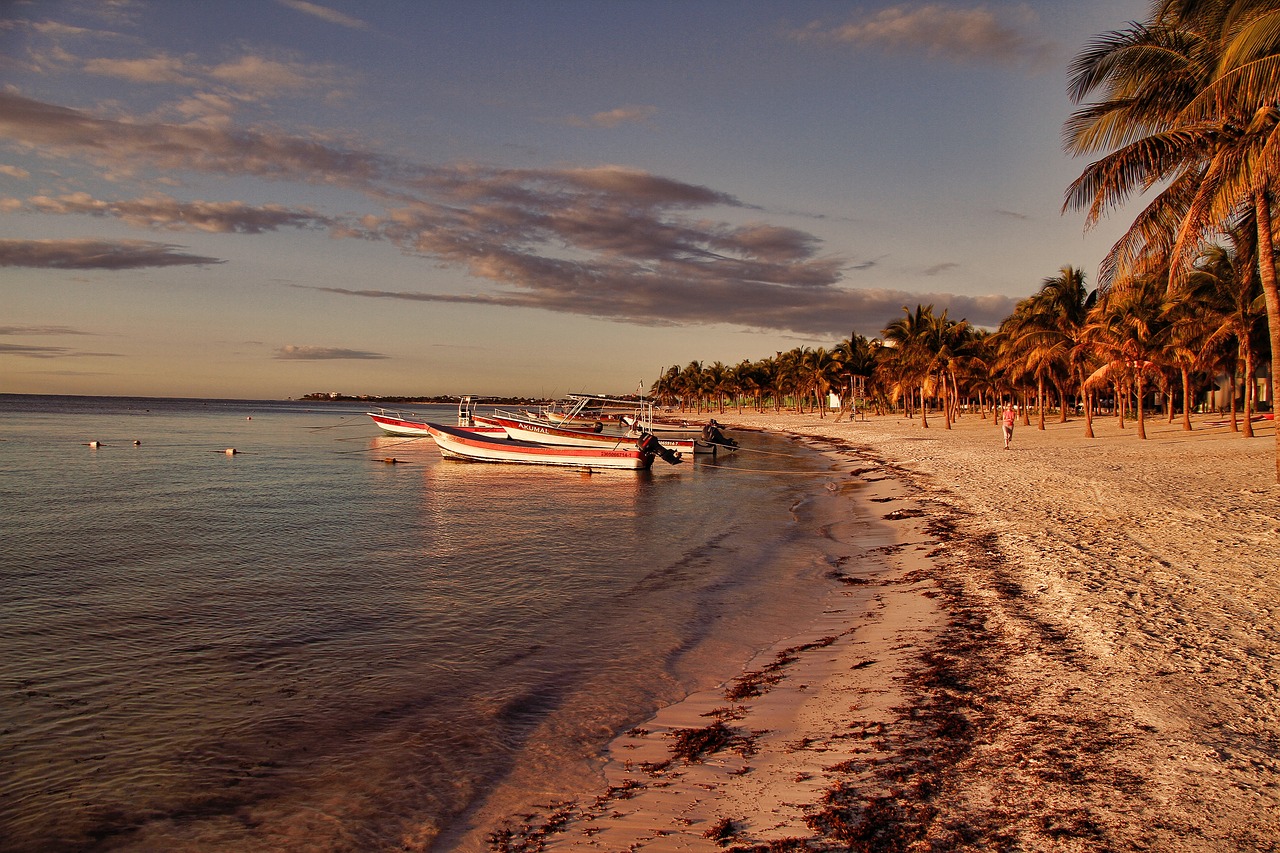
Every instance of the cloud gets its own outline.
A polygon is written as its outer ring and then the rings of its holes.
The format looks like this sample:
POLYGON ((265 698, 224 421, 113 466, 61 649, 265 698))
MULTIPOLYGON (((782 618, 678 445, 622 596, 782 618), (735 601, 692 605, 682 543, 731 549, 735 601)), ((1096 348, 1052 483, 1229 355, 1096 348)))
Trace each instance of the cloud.
POLYGON ((200 266, 221 263, 220 259, 192 255, 177 251, 180 247, 154 242, 135 240, 121 240, 115 241, 88 239, 54 240, 5 240, 0 240, 0 267, 17 267, 55 269, 94 269, 115 270, 192 265, 200 266))
MULTIPOLYGON (((344 220, 308 210, 227 202, 181 201, 157 193, 123 201, 102 201, 81 193, 34 197, 22 203, 28 211, 115 217, 141 227, 260 234, 282 227, 328 227, 333 236, 383 242, 408 255, 464 270, 490 288, 482 292, 447 294, 330 288, 331 293, 357 297, 531 308, 646 325, 732 324, 808 334, 846 334, 851 322, 876 331, 905 305, 931 301, 952 306, 953 314, 984 324, 1011 308, 1014 300, 841 288, 848 259, 823 254, 821 241, 809 232, 764 222, 729 223, 711 214, 717 207, 740 213, 756 209, 728 193, 613 164, 561 169, 503 169, 474 164, 424 165, 300 137, 254 131, 108 119, 0 91, 0 142, 120 173, 130 170, 218 174, 341 186, 361 192, 378 210, 344 220)), ((29 242, 0 247, 0 264, 65 267, 113 263, 113 268, 217 261, 174 252, 174 247, 157 243, 119 243, 97 253, 89 244, 29 242)), ((281 350, 280 358, 317 358, 322 349, 281 350)))
POLYGON ((305 346, 295 345, 283 345, 276 350, 275 358, 285 360, 324 360, 347 359, 365 360, 390 358, 388 355, 372 352, 332 347, 305 346))
POLYGON ((99 58, 86 60, 82 66, 87 73, 121 79, 136 83, 194 85, 199 82, 199 78, 187 72, 185 61, 178 58, 164 55, 157 55, 153 57, 121 59, 99 58))
POLYGON ((932 277, 951 270, 959 268, 959 264, 952 262, 943 262, 926 268, 923 273, 925 276, 932 277))
POLYGON ((82 111, 37 101, 9 92, 0 92, 0 138, 23 150, 39 151, 43 156, 85 161, 124 176, 145 168, 339 184, 369 183, 388 176, 393 162, 375 154, 337 148, 303 138, 220 128, 98 118, 82 111))
POLYGON ((315 87, 325 87, 337 82, 338 76, 331 66, 280 61, 258 56, 246 55, 235 60, 207 69, 207 75, 218 82, 257 92, 302 91, 315 87))
MULTIPOLYGON (((215 233, 259 234, 284 227, 303 228, 332 226, 336 223, 312 211, 286 208, 279 205, 252 206, 240 202, 180 201, 167 196, 158 196, 113 202, 95 199, 86 193, 72 193, 56 197, 34 196, 19 204, 24 211, 45 214, 80 214, 118 218, 133 226, 172 231, 193 230, 215 233)), ((10 199, 0 198, 0 209, 15 209, 10 199)))
POLYGON ((304 0, 276 0, 280 4, 296 11, 316 17, 327 22, 353 29, 364 30, 369 28, 368 24, 358 19, 354 18, 332 9, 304 0))
POLYGON ((31 345, 0 343, 0 355, 9 355, 28 358, 44 359, 59 358, 99 357, 120 357, 120 353, 81 351, 66 347, 42 345, 31 345))
POLYGON ((1011 312, 1018 299, 996 295, 975 297, 943 293, 920 293, 901 290, 825 288, 804 293, 802 298, 787 288, 776 286, 689 288, 674 280, 643 288, 600 288, 586 293, 571 283, 530 292, 509 291, 486 294, 434 294, 411 291, 364 290, 298 285, 292 287, 352 297, 544 310, 657 327, 721 323, 759 330, 787 331, 810 336, 845 336, 851 327, 866 335, 877 336, 886 324, 900 315, 903 305, 934 304, 947 307, 954 319, 966 319, 978 326, 994 327, 1011 312))
POLYGON ((994 61, 1037 64, 1042 61, 1049 44, 1026 31, 1035 20, 1034 14, 1025 6, 993 10, 984 6, 960 8, 946 4, 930 3, 921 5, 894 5, 838 25, 828 25, 816 22, 792 34, 797 40, 856 47, 878 48, 886 51, 913 54, 919 53, 964 62, 985 62, 994 61))
POLYGON ((13 355, 34 358, 50 358, 68 355, 73 352, 69 348, 52 346, 38 346, 14 344, 0 343, 0 354, 7 355, 13 355))
POLYGON ((0 164, 0 174, 6 175, 18 179, 26 179, 30 177, 30 173, 26 170, 20 167, 10 165, 0 164))
POLYGON ((9 325, 11 326, 0 326, 0 336, 9 335, 23 335, 44 336, 55 335, 92 335, 93 333, 83 331, 63 326, 9 325))
POLYGON ((571 126, 585 128, 602 128, 611 129, 626 123, 643 123, 649 121, 657 112, 657 108, 653 106, 626 106, 596 113, 587 118, 576 116, 570 116, 565 122, 571 126))

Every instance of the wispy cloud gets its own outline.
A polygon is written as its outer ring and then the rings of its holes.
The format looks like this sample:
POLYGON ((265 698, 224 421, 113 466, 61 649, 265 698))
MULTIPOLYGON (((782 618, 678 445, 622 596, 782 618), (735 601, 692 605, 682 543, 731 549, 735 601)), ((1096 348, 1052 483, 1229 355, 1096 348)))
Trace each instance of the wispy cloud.
POLYGON ((373 352, 341 348, 298 345, 285 345, 278 348, 275 353, 275 359, 292 360, 339 360, 344 359, 367 360, 386 359, 390 356, 373 352))
POLYGON ((759 284, 753 288, 682 287, 680 282, 668 281, 639 290, 602 289, 585 293, 571 284, 527 292, 503 292, 487 294, 432 294, 423 292, 371 290, 292 285, 297 288, 363 298, 537 309, 652 326, 698 325, 713 316, 717 323, 735 324, 751 329, 786 330, 810 336, 846 335, 851 327, 866 335, 878 335, 886 323, 900 313, 903 305, 935 304, 948 306, 952 317, 963 318, 979 326, 995 326, 1012 311, 1017 299, 1001 296, 972 296, 887 289, 853 289, 825 288, 800 295, 782 288, 759 284))
POLYGON ((143 268, 219 264, 221 259, 193 255, 178 251, 181 247, 156 242, 135 240, 121 240, 115 241, 88 239, 54 240, 7 240, 0 240, 0 267, 13 267, 84 270, 88 269, 119 270, 143 268))
POLYGON ((34 325, 9 325, 0 327, 0 336, 12 335, 33 336, 89 335, 94 334, 64 326, 34 325))
POLYGON ((1051 44, 1031 32, 1037 16, 1026 6, 1002 7, 998 10, 983 6, 964 8, 949 4, 928 3, 895 5, 836 24, 814 22, 792 33, 794 39, 826 44, 873 48, 893 52, 922 54, 963 62, 1000 62, 1040 64, 1051 44))
POLYGON ((277 0, 277 2, 284 6, 334 24, 352 29, 365 30, 370 27, 367 23, 330 8, 302 0, 277 0))
POLYGON ((623 124, 644 123, 652 119, 658 112, 656 106, 625 106, 610 110, 595 113, 586 118, 574 115, 567 118, 566 123, 573 127, 611 129, 623 124))
MULTIPOLYGON (((740 214, 757 209, 718 190, 616 165, 558 169, 503 169, 474 165, 424 165, 303 137, 250 130, 110 119, 0 91, 0 143, 146 180, 148 173, 224 175, 347 187, 380 208, 359 218, 333 217, 311 210, 210 201, 181 201, 154 193, 130 200, 107 201, 79 193, 31 197, 20 203, 31 212, 110 216, 140 227, 261 234, 279 228, 328 228, 333 236, 384 242, 407 254, 463 269, 492 288, 489 292, 448 294, 331 289, 330 293, 366 297, 524 307, 651 325, 696 325, 712 322, 808 333, 846 333, 850 319, 879 327, 906 302, 931 301, 953 305, 953 314, 983 323, 994 310, 1008 311, 1011 302, 840 288, 847 260, 823 253, 821 240, 808 232, 765 222, 727 223, 713 213, 720 208, 740 214)), ((173 245, 143 242, 10 241, 0 244, 0 264, 78 268, 118 268, 219 262, 178 252, 173 245)))
MULTIPOLYGON (((98 356, 119 357, 119 352, 89 352, 71 347, 55 346, 50 343, 10 343, 0 342, 0 355, 20 356, 24 359, 80 359, 87 356, 98 356)), ((78 336, 93 336, 93 332, 86 332, 61 325, 0 325, 0 337, 29 337, 36 338, 78 336)))
POLYGON ((102 352, 88 352, 60 346, 12 344, 0 342, 0 355, 8 355, 38 359, 97 357, 120 357, 120 353, 102 352))
POLYGON ((333 221, 310 210, 288 208, 278 205, 253 206, 239 202, 215 202, 205 201, 183 202, 167 196, 156 196, 131 200, 111 201, 96 199, 86 193, 80 192, 53 197, 34 196, 24 200, 0 198, 0 209, 47 214, 77 214, 117 218, 133 226, 172 231, 193 230, 215 233, 259 234, 285 227, 302 228, 334 226, 333 221))

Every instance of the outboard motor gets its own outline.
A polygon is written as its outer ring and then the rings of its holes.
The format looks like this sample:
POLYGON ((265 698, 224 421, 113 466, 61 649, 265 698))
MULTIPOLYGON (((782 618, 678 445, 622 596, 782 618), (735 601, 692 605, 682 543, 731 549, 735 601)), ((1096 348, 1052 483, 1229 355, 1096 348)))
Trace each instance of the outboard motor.
POLYGON ((682 456, 680 452, 664 447, 652 433, 643 432, 637 442, 637 446, 640 451, 654 454, 670 464, 678 464, 682 462, 682 456))
POLYGON ((712 419, 703 427, 702 434, 702 438, 706 441, 712 444, 728 447, 738 447, 737 441, 726 436, 725 435, 716 420, 712 419))

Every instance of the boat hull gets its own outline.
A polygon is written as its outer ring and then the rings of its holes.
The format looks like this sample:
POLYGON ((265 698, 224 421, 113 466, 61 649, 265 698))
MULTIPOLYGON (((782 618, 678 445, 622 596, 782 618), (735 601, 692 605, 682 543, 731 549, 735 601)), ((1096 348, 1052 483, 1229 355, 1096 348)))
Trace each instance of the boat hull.
MULTIPOLYGON (((429 437, 431 433, 426 422, 413 421, 384 414, 370 413, 366 413, 382 431, 390 435, 405 437, 429 437)), ((496 437, 505 437, 506 433, 501 427, 481 426, 459 427, 468 431, 490 434, 496 437)))
MULTIPOLYGON (((639 437, 559 427, 543 422, 525 420, 499 414, 489 416, 477 416, 477 423, 502 427, 511 439, 554 445, 619 449, 634 446, 639 437)), ((660 442, 665 448, 683 453, 714 452, 709 448, 699 448, 700 442, 690 438, 678 439, 664 439, 660 442)))
POLYGON ((387 434, 399 436, 425 437, 430 435, 425 422, 417 422, 381 414, 366 412, 375 424, 387 434))
POLYGON ((483 462, 542 465, 594 469, 644 470, 652 465, 655 455, 637 450, 633 444, 628 448, 585 447, 543 444, 512 439, 497 439, 493 435, 467 431, 462 429, 429 423, 427 427, 444 457, 483 462))

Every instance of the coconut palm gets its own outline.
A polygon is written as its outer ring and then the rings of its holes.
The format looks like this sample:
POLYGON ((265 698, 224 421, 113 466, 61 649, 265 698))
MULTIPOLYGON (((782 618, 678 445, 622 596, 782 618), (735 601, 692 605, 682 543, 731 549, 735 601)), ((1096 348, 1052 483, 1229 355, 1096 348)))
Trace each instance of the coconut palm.
POLYGON ((1078 362, 1073 362, 1072 355, 1079 342, 1079 335, 1097 295, 1086 289, 1084 272, 1070 266, 1063 266, 1056 276, 1045 278, 1038 292, 1020 303, 1009 319, 1005 331, 1010 340, 1010 353, 1024 361, 1024 371, 1035 379, 1040 400, 1039 429, 1045 429, 1045 382, 1055 386, 1061 405, 1061 421, 1067 421, 1066 383, 1072 378, 1082 383, 1078 362))
MULTIPOLYGON (((933 388, 934 353, 931 348, 931 337, 934 332, 933 304, 926 307, 918 304, 914 314, 907 307, 903 307, 904 316, 890 323, 882 332, 883 339, 893 347, 885 365, 893 379, 894 394, 911 402, 918 389, 921 412, 921 426, 928 428, 926 398, 933 388)), ((908 403, 907 413, 909 417, 912 404, 908 403)))
MULTIPOLYGON (((1234 340, 1238 359, 1242 366, 1245 379, 1244 410, 1244 430, 1246 438, 1253 435, 1251 419, 1255 403, 1253 378, 1256 369, 1257 351, 1254 343, 1264 319, 1260 280, 1252 266, 1240 265, 1235 241, 1231 246, 1213 244, 1205 247, 1193 271, 1185 280, 1185 291, 1191 295, 1200 310, 1196 312, 1204 335, 1200 348, 1207 355, 1223 341, 1234 340)), ((1247 257, 1249 232, 1233 231, 1230 236, 1245 244, 1247 257)))
MULTIPOLYGON (((1256 224, 1259 272, 1267 314, 1273 361, 1280 352, 1280 292, 1277 285, 1272 210, 1280 169, 1280 5, 1273 0, 1161 0, 1153 5, 1151 20, 1100 37, 1084 49, 1073 64, 1072 97, 1078 102, 1098 91, 1103 99, 1076 111, 1063 130, 1067 149, 1073 153, 1110 152, 1087 168, 1068 191, 1066 208, 1089 209, 1087 224, 1094 224, 1103 212, 1156 185, 1164 185, 1109 254, 1100 275, 1105 283, 1140 279, 1164 265, 1172 282, 1188 269, 1201 240, 1248 210, 1256 224)), ((1280 434, 1277 430, 1276 472, 1280 481, 1280 434)))
POLYGON ((1161 339, 1167 323, 1165 312, 1165 279, 1154 275, 1112 290, 1103 297, 1081 332, 1082 345, 1092 350, 1104 363, 1086 380, 1086 384, 1095 386, 1103 382, 1112 381, 1122 390, 1133 388, 1136 394, 1138 433, 1140 439, 1145 439, 1145 407, 1146 385, 1149 380, 1161 381, 1161 339))

